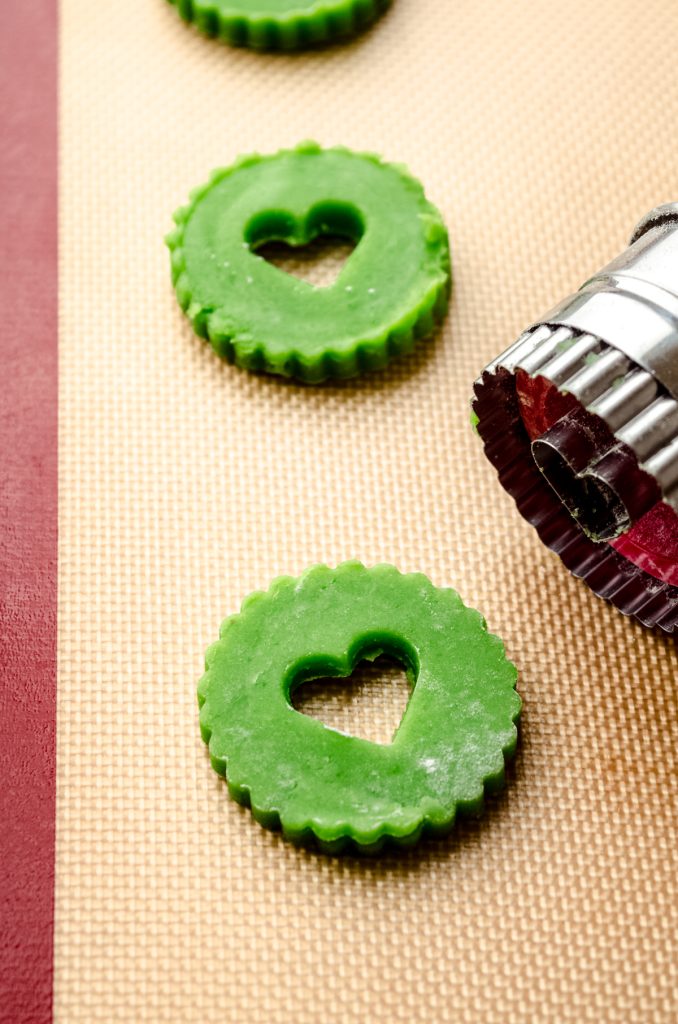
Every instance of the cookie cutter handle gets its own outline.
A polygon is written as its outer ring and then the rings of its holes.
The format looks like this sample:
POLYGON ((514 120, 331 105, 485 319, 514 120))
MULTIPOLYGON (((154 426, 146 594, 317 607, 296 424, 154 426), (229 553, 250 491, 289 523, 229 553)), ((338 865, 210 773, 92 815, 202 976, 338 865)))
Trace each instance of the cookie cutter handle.
POLYGON ((678 201, 657 206, 641 220, 632 234, 628 248, 591 278, 574 294, 565 299, 536 323, 556 327, 565 327, 599 338, 622 353, 653 376, 678 401, 678 201))

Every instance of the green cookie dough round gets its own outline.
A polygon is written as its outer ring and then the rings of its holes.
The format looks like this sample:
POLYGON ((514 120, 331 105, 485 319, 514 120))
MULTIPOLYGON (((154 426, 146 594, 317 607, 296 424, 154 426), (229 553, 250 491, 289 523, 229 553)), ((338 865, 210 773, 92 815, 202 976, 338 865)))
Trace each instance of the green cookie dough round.
POLYGON ((422 186, 401 167, 384 163, 376 156, 354 153, 344 148, 323 149, 313 142, 272 156, 244 156, 231 167, 214 173, 208 184, 193 193, 190 205, 175 213, 176 230, 166 240, 171 251, 172 277, 179 302, 199 336, 207 337, 220 355, 246 369, 294 377, 310 383, 349 377, 366 370, 382 368, 393 355, 410 350, 417 339, 430 333, 446 312, 450 289, 450 258, 447 231, 438 210, 426 199, 422 186), (358 243, 334 283, 321 289, 290 275, 256 254, 257 247, 274 240, 301 247, 320 235, 341 235, 358 243))
POLYGON ((452 827, 458 811, 479 812, 485 792, 503 784, 505 759, 515 752, 520 705, 514 665, 506 658, 502 642, 488 632, 480 614, 466 607, 453 589, 438 589, 422 574, 403 575, 392 566, 382 565, 369 569, 354 561, 334 569, 316 565, 297 579, 279 577, 266 593, 254 593, 244 601, 241 612, 223 622, 219 641, 207 651, 206 670, 198 689, 201 731, 216 771, 226 776, 231 796, 250 807, 257 821, 269 828, 280 828, 293 843, 314 840, 327 852, 338 852, 347 845, 359 851, 374 852, 388 839, 407 846, 425 833, 444 834, 452 827), (292 708, 291 696, 297 685, 312 678, 349 676, 360 659, 372 659, 385 653, 403 662, 414 685, 404 717, 390 745, 382 745, 338 732, 292 708))
POLYGON ((389 6, 390 0, 170 0, 184 20, 195 23, 199 29, 232 45, 268 50, 295 50, 346 38, 362 30, 375 20, 389 6))

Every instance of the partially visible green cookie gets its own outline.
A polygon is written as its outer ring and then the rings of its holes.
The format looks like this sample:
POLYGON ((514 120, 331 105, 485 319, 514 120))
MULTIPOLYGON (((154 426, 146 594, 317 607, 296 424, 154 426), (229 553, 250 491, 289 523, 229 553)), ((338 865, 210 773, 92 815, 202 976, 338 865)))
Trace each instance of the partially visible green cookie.
POLYGON ((175 5, 184 20, 195 23, 203 32, 233 45, 265 50, 295 50, 346 38, 364 29, 389 6, 390 0, 168 0, 175 5))
POLYGON ((175 213, 176 229, 166 240, 172 255, 172 277, 179 302, 199 336, 208 338, 219 355, 247 369, 291 376, 313 384, 383 367, 392 356, 410 350, 417 339, 429 334, 447 311, 450 289, 450 258, 447 232, 439 211, 426 199, 422 185, 400 166, 385 163, 375 155, 355 153, 345 148, 324 149, 312 142, 270 156, 248 155, 226 169, 215 172, 207 184, 193 193, 190 205, 175 213), (323 289, 291 276, 257 255, 257 247, 274 240, 302 247, 320 235, 340 235, 358 243, 334 283, 323 289))
POLYGON ((453 589, 438 589, 422 574, 403 575, 392 566, 382 565, 369 569, 354 561, 334 569, 316 565, 298 579, 279 577, 266 593, 254 593, 244 601, 241 612, 223 622, 220 640, 207 651, 206 672, 199 685, 200 724, 215 770, 226 777, 232 797, 251 808, 256 820, 267 828, 281 828, 286 838, 301 844, 313 840, 333 854, 348 846, 360 852, 376 852, 387 839, 410 846, 424 833, 440 835, 450 830, 458 812, 479 813, 485 793, 503 784, 505 759, 515 752, 520 699, 515 689, 517 669, 506 657, 501 639, 488 633, 480 613, 466 607, 453 589), (392 742, 386 746, 341 733, 294 709, 290 698, 296 686, 314 677, 349 676, 358 662, 385 653, 404 663, 414 687, 405 714, 392 742))

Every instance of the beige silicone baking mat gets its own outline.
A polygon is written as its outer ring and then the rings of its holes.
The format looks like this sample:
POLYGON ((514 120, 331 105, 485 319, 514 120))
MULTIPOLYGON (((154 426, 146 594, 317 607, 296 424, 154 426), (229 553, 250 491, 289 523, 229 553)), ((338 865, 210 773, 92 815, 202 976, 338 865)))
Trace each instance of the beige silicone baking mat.
MULTIPOLYGON (((672 0, 398 0, 375 28, 350 45, 300 56, 263 56, 210 42, 182 23, 166 0, 62 0, 61 165, 60 631, 56 926, 56 1020, 62 1024, 99 1021, 246 1024, 389 1022, 671 1024, 678 1019, 676 796, 678 660, 675 643, 629 622, 566 574, 501 491, 468 424, 473 377, 527 324, 618 251, 637 219, 658 202, 678 198, 678 9, 672 0), (195 689, 205 648, 248 592, 315 562, 350 558, 423 571, 481 609, 518 664, 524 707, 520 751, 506 791, 478 822, 462 823, 450 839, 370 862, 299 852, 255 824, 212 771, 198 733, 195 689), (440 335, 385 372, 342 386, 307 388, 252 376, 222 363, 185 323, 172 294, 163 237, 190 189, 244 150, 270 151, 306 138, 380 152, 419 175, 449 225, 456 269, 452 311, 440 335)), ((324 717, 377 738, 394 729, 405 698, 398 679, 365 679, 330 698, 324 717)))

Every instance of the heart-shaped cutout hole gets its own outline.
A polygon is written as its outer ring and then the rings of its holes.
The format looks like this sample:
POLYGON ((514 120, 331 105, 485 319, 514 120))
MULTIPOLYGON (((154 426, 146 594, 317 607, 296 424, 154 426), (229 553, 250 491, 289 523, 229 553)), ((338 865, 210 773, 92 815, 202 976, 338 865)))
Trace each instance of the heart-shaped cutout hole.
POLYGON ((283 210, 263 211, 252 218, 245 231, 245 242, 255 255, 266 260, 283 272, 301 279, 318 288, 328 287, 334 283, 364 234, 364 225, 360 212, 350 204, 330 201, 315 206, 302 218, 283 210))
POLYGON ((312 679, 302 682, 294 690, 291 698, 293 707, 298 711, 321 721, 332 729, 379 744, 390 744, 401 722, 412 691, 412 685, 402 664, 390 657, 383 655, 374 659, 359 661, 350 677, 327 677, 312 679))
POLYGON ((270 241, 258 247, 255 251, 258 256, 271 263, 283 272, 303 280, 317 288, 329 287, 335 282, 356 246, 355 242, 337 235, 320 235, 304 246, 294 246, 282 241, 270 241))

